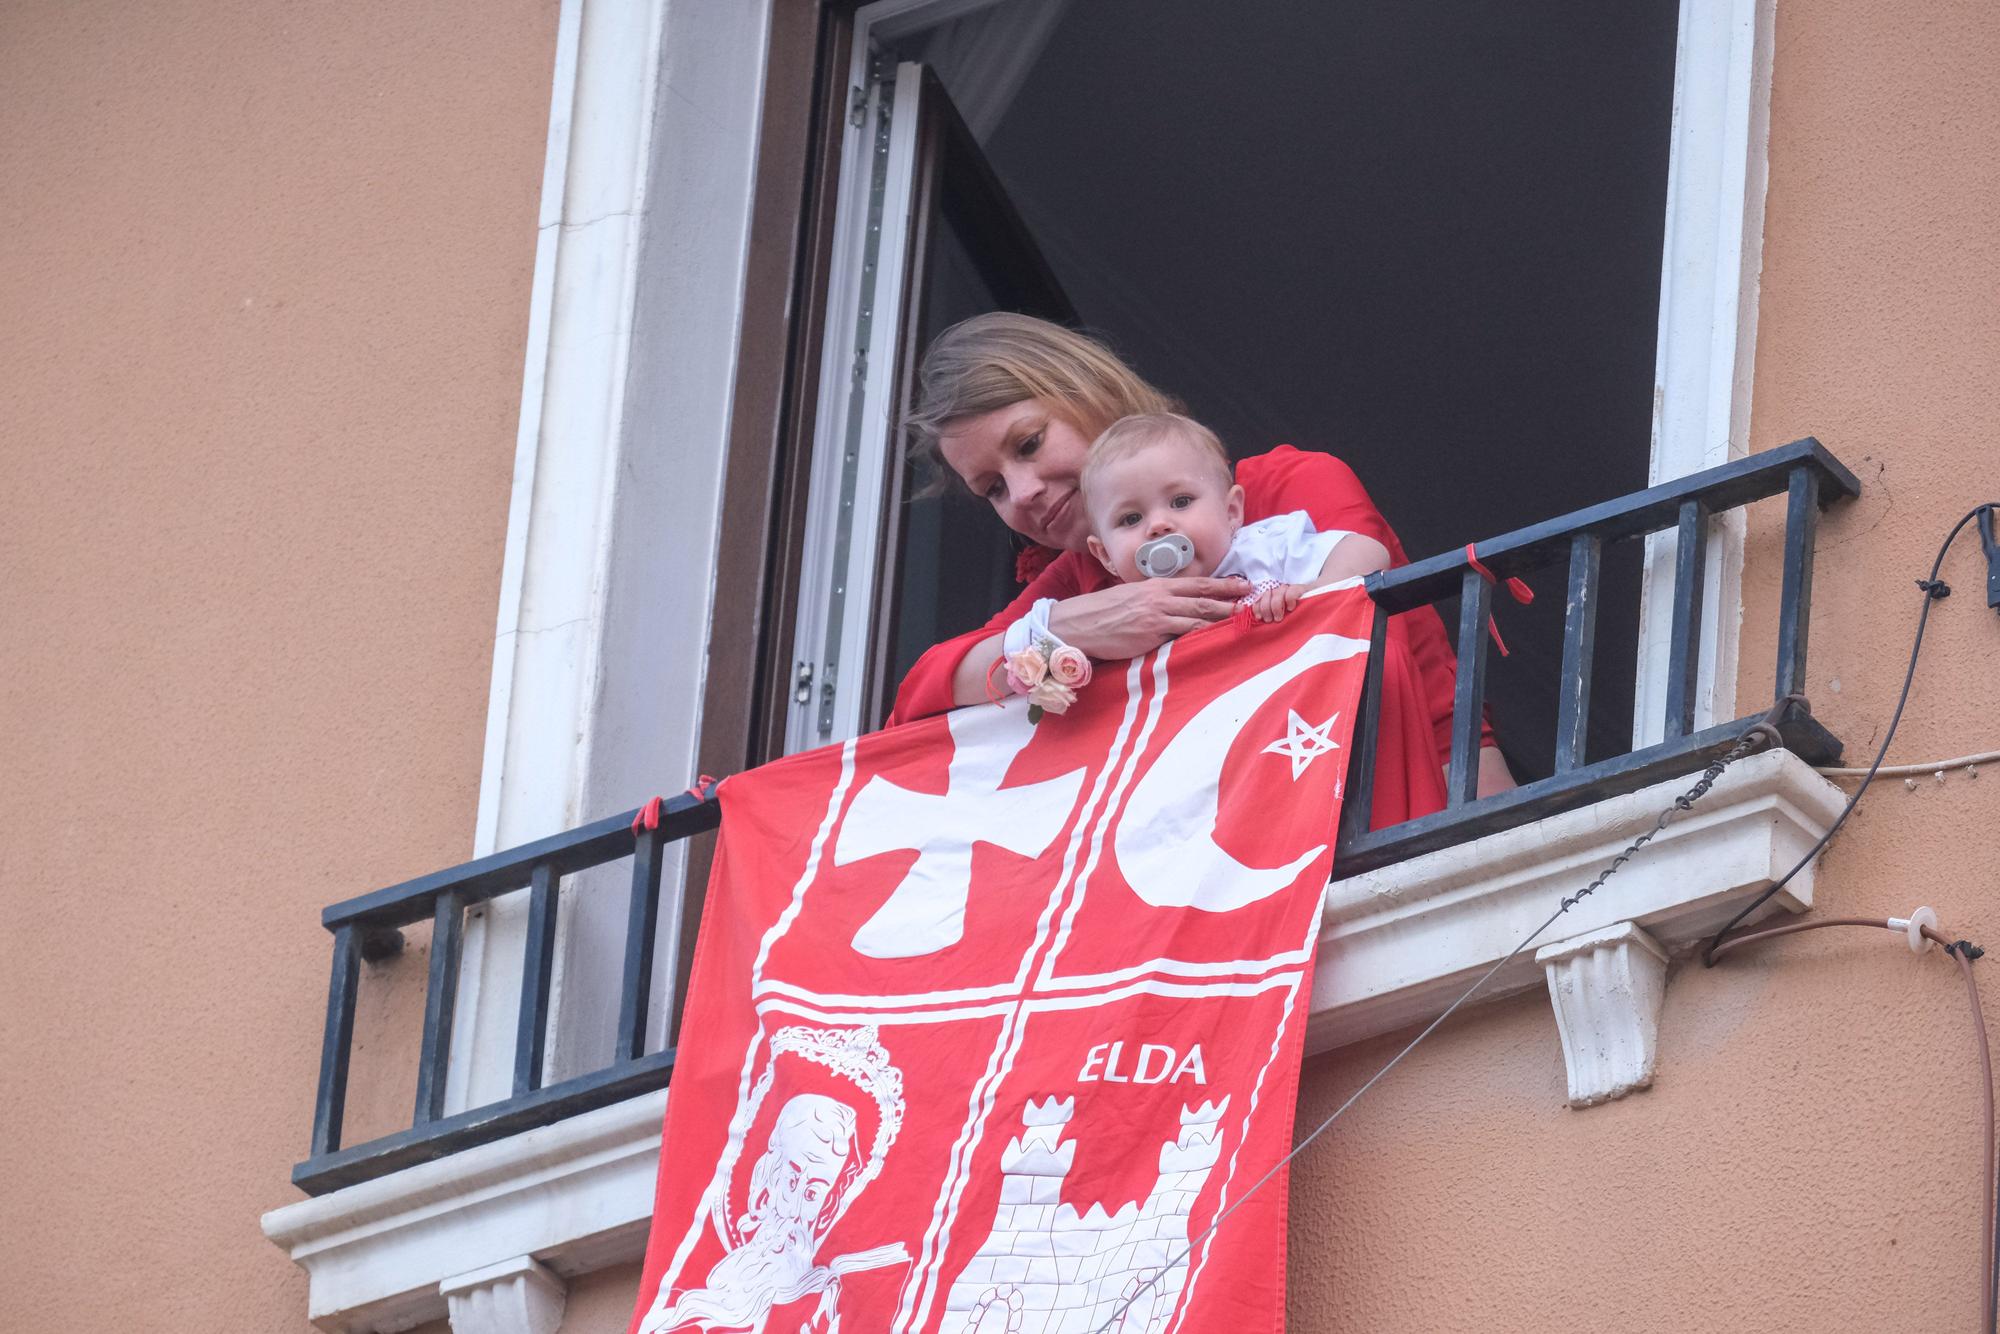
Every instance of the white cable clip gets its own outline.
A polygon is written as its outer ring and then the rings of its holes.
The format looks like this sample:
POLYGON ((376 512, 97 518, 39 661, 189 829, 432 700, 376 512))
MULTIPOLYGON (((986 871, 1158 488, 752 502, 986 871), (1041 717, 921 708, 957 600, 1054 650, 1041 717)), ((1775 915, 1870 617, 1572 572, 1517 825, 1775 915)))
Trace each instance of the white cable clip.
POLYGON ((1913 911, 1909 918, 1890 917, 1887 921, 1889 928, 1904 930, 1912 953, 1923 954, 1935 944, 1924 935, 1924 928, 1936 929, 1939 920, 1936 912, 1930 906, 1921 906, 1913 911))

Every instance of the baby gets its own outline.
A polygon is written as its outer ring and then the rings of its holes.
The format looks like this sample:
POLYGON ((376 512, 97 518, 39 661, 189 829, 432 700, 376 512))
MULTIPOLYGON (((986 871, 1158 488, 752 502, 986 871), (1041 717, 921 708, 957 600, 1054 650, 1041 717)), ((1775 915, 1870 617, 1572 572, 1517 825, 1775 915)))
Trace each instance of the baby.
POLYGON ((1091 528, 1089 551, 1117 578, 1128 583, 1147 577, 1140 563, 1142 546, 1176 534, 1192 546, 1191 558, 1172 572, 1189 576, 1243 577, 1253 589, 1243 600, 1260 622, 1282 621, 1307 590, 1388 566, 1389 551, 1370 537, 1343 531, 1317 532, 1303 510, 1244 524, 1244 489, 1234 483, 1231 461, 1214 432, 1187 417, 1165 413, 1129 416, 1117 421, 1092 444, 1081 472, 1080 486, 1091 528))

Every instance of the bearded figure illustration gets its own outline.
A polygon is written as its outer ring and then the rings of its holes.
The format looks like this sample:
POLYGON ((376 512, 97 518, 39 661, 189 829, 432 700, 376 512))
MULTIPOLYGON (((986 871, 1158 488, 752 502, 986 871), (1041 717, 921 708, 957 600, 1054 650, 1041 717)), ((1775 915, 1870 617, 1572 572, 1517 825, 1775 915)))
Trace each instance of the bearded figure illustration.
MULTIPOLYGON (((720 1194, 710 1216, 727 1250, 697 1289, 663 1287, 640 1329, 640 1334, 686 1329, 764 1333, 775 1310, 816 1294, 820 1300, 800 1330, 831 1333, 839 1328, 840 1281, 848 1274, 908 1262, 908 1250, 898 1242, 817 1262, 818 1251, 838 1218, 876 1174, 901 1117, 900 1079, 869 1029, 840 1032, 794 1028, 779 1033, 773 1055, 787 1049, 851 1077, 857 1074, 883 1114, 872 1151, 864 1150, 857 1113, 851 1105, 825 1093, 797 1093, 785 1100, 771 1123, 765 1147, 750 1169, 744 1210, 733 1217, 720 1194)), ((750 1121, 771 1085, 768 1069, 750 1105, 750 1121)), ((725 1161, 717 1181, 728 1184, 731 1165, 725 1161)))

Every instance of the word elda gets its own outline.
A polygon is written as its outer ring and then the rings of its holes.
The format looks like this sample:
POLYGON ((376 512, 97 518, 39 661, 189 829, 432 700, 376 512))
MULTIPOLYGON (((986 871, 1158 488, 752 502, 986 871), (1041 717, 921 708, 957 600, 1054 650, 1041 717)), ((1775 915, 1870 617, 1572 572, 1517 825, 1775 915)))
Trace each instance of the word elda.
POLYGON ((1125 1043, 1121 1040, 1096 1045, 1089 1049, 1077 1082, 1153 1084, 1181 1081, 1190 1077, 1195 1085, 1206 1085, 1207 1081, 1201 1046, 1197 1042, 1183 1057, 1171 1046, 1150 1043, 1140 1045, 1135 1063, 1128 1072, 1121 1071, 1120 1064, 1125 1043))

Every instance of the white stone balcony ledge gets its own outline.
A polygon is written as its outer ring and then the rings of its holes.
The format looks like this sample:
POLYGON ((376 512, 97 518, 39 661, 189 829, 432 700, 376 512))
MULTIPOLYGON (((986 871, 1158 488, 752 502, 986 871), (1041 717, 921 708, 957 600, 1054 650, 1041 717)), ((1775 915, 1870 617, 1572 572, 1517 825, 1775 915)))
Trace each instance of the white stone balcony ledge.
MULTIPOLYGON (((1591 897, 1578 904, 1495 976, 1472 1005, 1549 984, 1570 1065, 1572 1104, 1586 1106, 1651 1082, 1651 1045, 1665 960, 1705 938, 1803 856, 1834 821, 1845 794, 1788 751, 1768 751, 1732 764, 1704 798, 1672 823, 1591 897), (1601 952, 1597 967, 1580 967, 1576 959, 1601 952), (1578 1081, 1585 1063, 1599 1071, 1578 1081)), ((1554 910, 1559 901, 1585 885, 1695 779, 1688 775, 1329 885, 1307 1032, 1309 1055, 1431 1020, 1554 910)), ((1763 911, 1802 911, 1813 903, 1814 868, 1807 867, 1763 911)))

